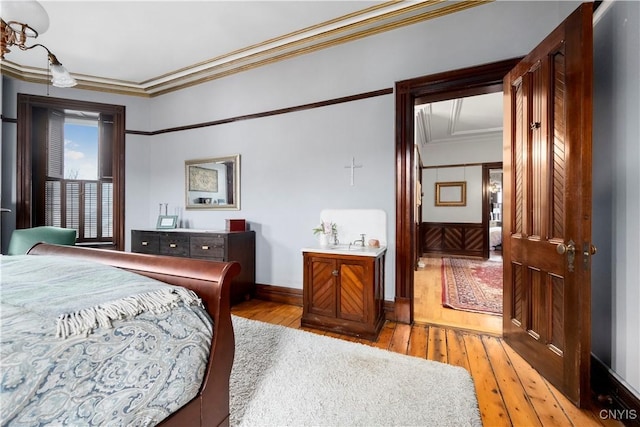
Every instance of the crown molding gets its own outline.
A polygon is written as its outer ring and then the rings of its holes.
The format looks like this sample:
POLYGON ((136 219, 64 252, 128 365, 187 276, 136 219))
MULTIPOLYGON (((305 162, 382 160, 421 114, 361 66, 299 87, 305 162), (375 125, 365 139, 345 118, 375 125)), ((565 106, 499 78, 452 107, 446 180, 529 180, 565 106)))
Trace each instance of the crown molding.
POLYGON ((470 131, 463 135, 452 136, 447 138, 437 139, 429 141, 427 145, 432 146, 444 144, 461 143, 472 143, 476 144, 488 142, 502 141, 503 133, 501 128, 494 128, 496 129, 488 130, 470 131))
POLYGON ((467 130, 459 130, 459 125, 461 112, 464 101, 464 98, 454 98, 452 102, 445 136, 434 138, 432 130, 433 114, 432 103, 422 105, 416 112, 415 123, 416 121, 416 139, 422 145, 431 145, 456 142, 480 142, 491 141, 502 138, 503 126, 478 128, 467 130))
MULTIPOLYGON (((418 2, 395 1, 388 2, 251 46, 141 82, 133 82, 72 73, 79 84, 73 88, 144 97, 154 97, 266 65, 406 26, 443 16, 484 4, 493 2, 495 0, 468 0, 452 3, 441 0, 426 0, 418 2)), ((48 69, 29 67, 5 60, 0 65, 0 70, 2 74, 24 81, 45 84, 49 81, 48 69)))

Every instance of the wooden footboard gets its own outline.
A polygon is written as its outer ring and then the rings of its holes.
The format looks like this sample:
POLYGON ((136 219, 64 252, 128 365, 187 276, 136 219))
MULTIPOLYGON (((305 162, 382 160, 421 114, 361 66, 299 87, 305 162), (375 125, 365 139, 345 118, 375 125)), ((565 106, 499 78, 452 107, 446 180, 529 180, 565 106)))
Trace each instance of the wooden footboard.
POLYGON ((216 426, 229 424, 229 382, 234 356, 234 338, 230 310, 230 293, 231 279, 240 272, 240 265, 235 262, 219 262, 132 253, 39 243, 29 250, 28 255, 55 255, 72 257, 107 264, 143 275, 171 284, 191 289, 199 295, 214 323, 214 328, 208 365, 199 394, 191 401, 162 422, 161 426, 216 426))

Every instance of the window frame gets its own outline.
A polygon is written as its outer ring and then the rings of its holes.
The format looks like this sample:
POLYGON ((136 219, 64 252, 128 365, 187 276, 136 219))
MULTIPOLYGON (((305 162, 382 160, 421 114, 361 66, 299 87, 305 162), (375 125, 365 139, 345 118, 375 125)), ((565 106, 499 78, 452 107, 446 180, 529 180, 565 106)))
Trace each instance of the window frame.
POLYGON ((67 99, 25 94, 18 94, 17 129, 17 165, 16 228, 28 228, 38 225, 34 210, 39 205, 38 200, 44 200, 44 193, 40 195, 34 187, 33 176, 33 157, 34 153, 33 134, 33 113, 35 108, 89 111, 113 116, 112 170, 113 174, 113 229, 112 244, 99 243, 99 247, 120 250, 124 250, 124 241, 125 161, 125 107, 123 106, 67 99))

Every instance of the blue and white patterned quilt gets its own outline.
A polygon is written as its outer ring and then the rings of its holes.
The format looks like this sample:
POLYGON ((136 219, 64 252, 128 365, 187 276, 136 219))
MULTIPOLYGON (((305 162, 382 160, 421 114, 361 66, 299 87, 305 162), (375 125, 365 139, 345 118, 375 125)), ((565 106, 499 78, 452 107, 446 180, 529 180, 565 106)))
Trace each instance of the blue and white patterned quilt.
POLYGON ((56 256, 25 256, 0 256, 1 276, 0 301, 0 424, 10 426, 150 426, 155 425, 195 397, 204 376, 212 334, 211 321, 195 295, 185 289, 164 284, 158 281, 108 266, 56 256))

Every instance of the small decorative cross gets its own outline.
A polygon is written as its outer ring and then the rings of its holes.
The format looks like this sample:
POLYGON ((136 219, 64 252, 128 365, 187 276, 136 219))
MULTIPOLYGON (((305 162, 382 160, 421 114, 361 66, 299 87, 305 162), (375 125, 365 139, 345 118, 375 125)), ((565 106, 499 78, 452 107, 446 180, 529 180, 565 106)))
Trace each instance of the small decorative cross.
POLYGON ((349 168, 351 169, 350 180, 350 185, 353 186, 354 184, 354 170, 357 168, 363 168, 363 166, 361 165, 356 165, 355 163, 355 159, 353 156, 352 159, 351 165, 345 166, 345 168, 349 168))

